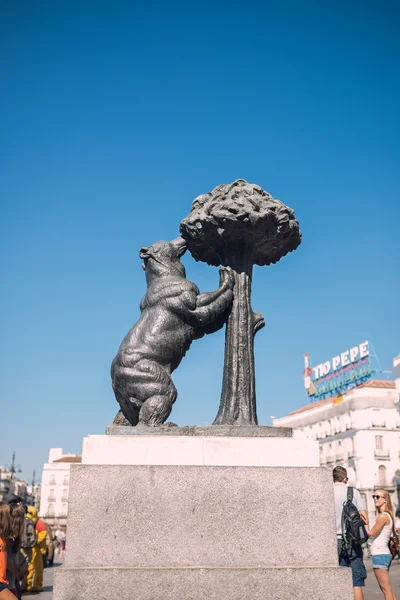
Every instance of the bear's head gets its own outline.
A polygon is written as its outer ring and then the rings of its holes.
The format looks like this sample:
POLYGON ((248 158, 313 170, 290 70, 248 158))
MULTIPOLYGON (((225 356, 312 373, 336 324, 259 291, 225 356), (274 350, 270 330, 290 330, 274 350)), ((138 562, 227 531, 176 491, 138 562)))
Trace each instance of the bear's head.
POLYGON ((186 251, 186 243, 183 238, 179 237, 169 242, 159 241, 148 247, 142 247, 139 254, 140 258, 144 259, 143 267, 146 273, 146 280, 148 284, 155 278, 176 275, 185 278, 186 276, 185 268, 180 259, 186 251))

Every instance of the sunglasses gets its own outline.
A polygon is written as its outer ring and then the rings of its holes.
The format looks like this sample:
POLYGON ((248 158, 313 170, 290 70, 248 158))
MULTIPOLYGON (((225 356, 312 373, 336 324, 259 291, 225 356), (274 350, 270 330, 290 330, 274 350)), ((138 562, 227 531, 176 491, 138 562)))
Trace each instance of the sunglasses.
POLYGON ((373 500, 374 499, 378 499, 380 498, 384 499, 384 496, 378 495, 372 495, 373 500))

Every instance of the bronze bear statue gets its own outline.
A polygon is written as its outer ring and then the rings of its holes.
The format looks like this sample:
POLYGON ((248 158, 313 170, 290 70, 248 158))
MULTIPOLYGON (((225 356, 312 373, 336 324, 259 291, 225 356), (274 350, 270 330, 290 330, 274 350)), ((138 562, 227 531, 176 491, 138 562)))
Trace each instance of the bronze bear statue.
POLYGON ((147 291, 140 304, 141 316, 123 340, 111 367, 112 386, 124 417, 119 413, 114 422, 134 425, 141 424, 156 426, 165 422, 177 397, 177 392, 170 375, 179 365, 193 341, 220 329, 226 321, 233 301, 234 275, 228 267, 220 267, 220 286, 216 291, 201 294, 195 284, 187 280, 185 268, 180 259, 186 251, 186 244, 182 237, 169 242, 161 241, 140 250, 140 256, 144 261, 143 267, 146 273, 147 291))

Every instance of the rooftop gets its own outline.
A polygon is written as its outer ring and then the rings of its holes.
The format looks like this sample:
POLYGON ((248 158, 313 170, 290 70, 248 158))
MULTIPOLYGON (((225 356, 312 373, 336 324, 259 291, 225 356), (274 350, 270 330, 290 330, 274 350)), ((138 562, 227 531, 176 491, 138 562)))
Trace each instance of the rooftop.
POLYGON ((53 463, 81 463, 82 459, 82 457, 80 456, 69 456, 67 455, 53 461, 53 463))
MULTIPOLYGON (((368 388, 395 389, 396 385, 394 381, 376 380, 371 380, 349 390, 341 396, 343 397, 357 389, 368 388)), ((331 397, 317 401, 309 404, 289 413, 289 415, 292 415, 304 412, 308 410, 312 409, 326 405, 333 404, 337 401, 340 395, 331 397)))

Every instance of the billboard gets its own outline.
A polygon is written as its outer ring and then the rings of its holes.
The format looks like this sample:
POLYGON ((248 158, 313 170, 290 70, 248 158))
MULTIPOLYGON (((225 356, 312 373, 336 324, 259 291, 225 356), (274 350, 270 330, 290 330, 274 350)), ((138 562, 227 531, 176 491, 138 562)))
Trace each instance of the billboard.
POLYGON ((373 375, 374 371, 371 362, 369 342, 365 341, 341 353, 336 355, 329 360, 312 367, 308 353, 304 354, 304 365, 303 376, 305 389, 308 396, 313 400, 317 400, 332 396, 341 394, 350 388, 365 382, 373 375))

